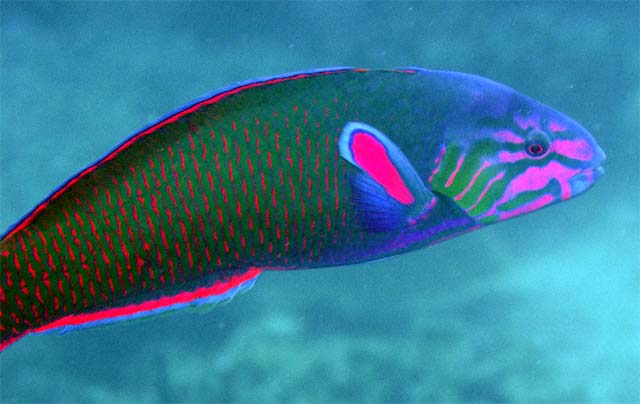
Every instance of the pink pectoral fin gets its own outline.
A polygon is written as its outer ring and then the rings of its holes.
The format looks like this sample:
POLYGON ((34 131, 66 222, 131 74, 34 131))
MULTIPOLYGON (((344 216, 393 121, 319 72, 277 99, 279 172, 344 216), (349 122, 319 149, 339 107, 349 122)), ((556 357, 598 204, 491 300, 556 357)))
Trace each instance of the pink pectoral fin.
POLYGON ((343 128, 339 141, 339 150, 342 157, 363 172, 353 177, 351 182, 355 200, 365 228, 374 231, 386 231, 401 228, 410 223, 429 206, 434 197, 426 188, 421 178, 399 148, 384 134, 375 128, 359 122, 350 122, 343 128))
POLYGON ((354 130, 350 135, 352 156, 356 164, 375 181, 383 187, 389 195, 399 202, 405 205, 409 205, 415 202, 415 198, 412 193, 408 188, 398 169, 392 161, 388 151, 380 140, 371 133, 361 130, 354 130))

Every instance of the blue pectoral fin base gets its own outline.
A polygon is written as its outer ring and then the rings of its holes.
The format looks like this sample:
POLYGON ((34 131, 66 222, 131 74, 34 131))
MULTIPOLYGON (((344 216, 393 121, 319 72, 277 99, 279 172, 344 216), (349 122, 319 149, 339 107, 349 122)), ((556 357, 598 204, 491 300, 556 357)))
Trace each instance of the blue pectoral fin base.
POLYGON ((406 207, 388 195, 384 188, 369 176, 361 173, 356 173, 350 179, 352 191, 352 200, 362 227, 367 231, 376 232, 382 232, 399 230, 405 227, 407 222, 407 218, 406 207))

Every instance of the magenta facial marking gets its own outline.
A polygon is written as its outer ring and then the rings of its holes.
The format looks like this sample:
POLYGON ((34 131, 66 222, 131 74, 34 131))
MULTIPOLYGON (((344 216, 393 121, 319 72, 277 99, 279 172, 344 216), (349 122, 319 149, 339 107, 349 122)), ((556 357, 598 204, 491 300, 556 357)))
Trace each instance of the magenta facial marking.
POLYGON ((465 158, 465 155, 463 155, 458 159, 457 164, 454 170, 446 182, 444 186, 448 188, 453 182, 463 163, 465 158))
POLYGON ((457 195, 454 199, 458 201, 463 198, 466 193, 472 188, 479 175, 487 168, 490 166, 490 162, 484 162, 480 168, 475 172, 472 178, 469 183, 461 193, 457 195))
POLYGON ((499 142, 504 143, 509 143, 520 144, 524 142, 524 139, 513 132, 509 130, 503 130, 497 132, 493 134, 494 139, 499 142))
POLYGON ((361 168, 377 182, 384 187, 388 194, 401 203, 407 205, 412 204, 415 200, 413 196, 402 179, 399 172, 390 159, 386 149, 379 141, 367 132, 358 132, 353 134, 351 147, 354 160, 361 168))
POLYGON ((531 116, 527 117, 515 116, 514 118, 514 122, 523 130, 527 130, 528 128, 532 128, 538 130, 539 130, 539 126, 538 119, 535 117, 531 116))
POLYGON ((550 121, 548 125, 550 131, 555 133, 559 132, 563 132, 567 130, 566 125, 563 124, 555 121, 550 121))
POLYGON ((569 180, 575 175, 581 171, 580 169, 571 169, 555 161, 552 161, 544 167, 530 167, 522 174, 512 180, 503 198, 504 200, 498 201, 498 205, 512 199, 522 192, 538 190, 544 188, 553 179, 557 180, 561 187, 562 199, 568 199, 571 195, 571 190, 569 180))
POLYGON ((498 154, 498 159, 500 163, 512 163, 520 161, 529 158, 527 153, 523 151, 517 152, 500 151, 498 154))
POLYGON ((545 194, 530 202, 516 208, 510 211, 504 212, 498 212, 499 220, 505 220, 516 216, 534 211, 548 205, 553 202, 554 198, 551 194, 545 194))
POLYGON ((528 127, 528 122, 525 117, 515 116, 514 118, 514 122, 521 128, 519 129, 526 130, 528 127))
POLYGON ((552 143, 553 150, 558 154, 575 160, 588 161, 593 158, 593 151, 588 142, 583 139, 576 139, 574 140, 554 140, 552 143))
POLYGON ((561 190, 561 197, 563 201, 571 197, 571 187, 569 182, 572 177, 581 171, 580 169, 572 169, 565 166, 556 161, 552 161, 544 167, 530 167, 521 174, 512 179, 505 190, 503 195, 482 217, 499 214, 498 207, 516 198, 519 194, 523 192, 540 190, 546 187, 550 181, 555 179, 559 183, 561 190))
POLYGON ((473 210, 482 200, 485 196, 491 187, 494 183, 500 180, 504 177, 505 173, 506 172, 502 171, 499 173, 488 182, 484 189, 479 196, 475 203, 469 207, 466 211, 469 212, 473 210))

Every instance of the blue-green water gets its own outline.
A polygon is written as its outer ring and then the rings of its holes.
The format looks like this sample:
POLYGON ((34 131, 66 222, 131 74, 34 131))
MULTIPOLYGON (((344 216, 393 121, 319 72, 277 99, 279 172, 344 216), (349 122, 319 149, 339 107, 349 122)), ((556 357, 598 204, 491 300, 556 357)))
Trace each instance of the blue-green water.
POLYGON ((70 175, 91 162, 131 132, 189 100, 233 82, 285 72, 338 65, 374 67, 419 66, 478 74, 505 83, 566 113, 590 129, 608 155, 606 174, 593 189, 580 198, 422 250, 380 263, 313 271, 265 273, 252 291, 206 313, 186 311, 142 321, 69 333, 26 337, 0 355, 0 402, 393 402, 462 401, 640 402, 640 263, 639 8, 639 2, 495 3, 329 3, 178 3, 18 3, 0 2, 1 49, 0 228, 5 229, 70 175))

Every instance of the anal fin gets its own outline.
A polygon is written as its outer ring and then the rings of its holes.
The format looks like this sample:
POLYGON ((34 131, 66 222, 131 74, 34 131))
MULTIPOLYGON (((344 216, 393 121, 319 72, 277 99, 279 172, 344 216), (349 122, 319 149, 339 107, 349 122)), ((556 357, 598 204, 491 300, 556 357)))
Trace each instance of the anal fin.
POLYGON ((223 277, 217 276, 210 285, 196 287, 191 290, 168 293, 162 295, 158 294, 150 298, 117 306, 104 308, 89 312, 84 312, 68 315, 43 326, 0 342, 0 352, 25 335, 31 333, 45 333, 55 331, 65 332, 77 329, 150 316, 185 307, 220 304, 228 301, 239 293, 249 290, 253 285, 262 271, 260 268, 251 268, 243 272, 237 272, 223 277))

